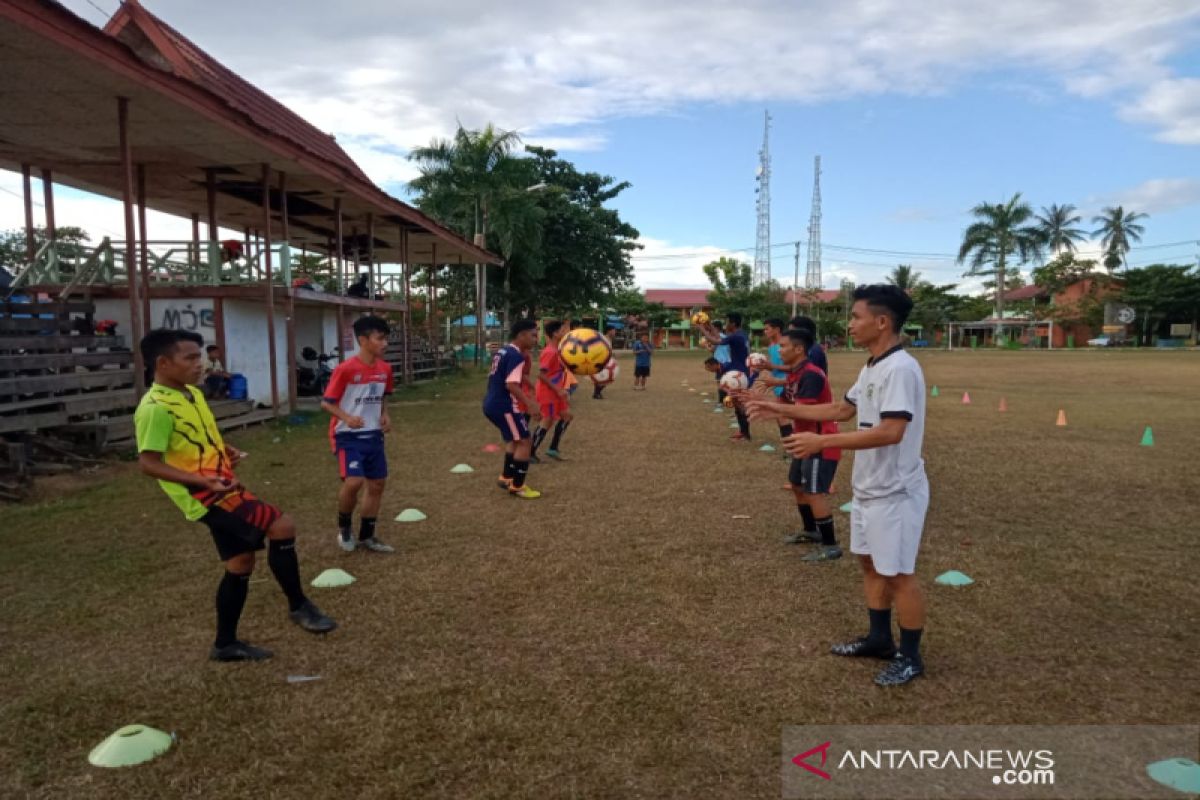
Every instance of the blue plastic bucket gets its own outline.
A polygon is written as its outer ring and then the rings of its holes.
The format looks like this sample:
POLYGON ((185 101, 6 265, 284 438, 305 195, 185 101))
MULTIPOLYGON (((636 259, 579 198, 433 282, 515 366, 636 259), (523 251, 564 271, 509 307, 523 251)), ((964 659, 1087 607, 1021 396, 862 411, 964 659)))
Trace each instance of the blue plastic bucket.
POLYGON ((242 374, 236 373, 230 375, 229 386, 229 398, 236 400, 245 400, 248 396, 248 383, 246 377, 242 374))

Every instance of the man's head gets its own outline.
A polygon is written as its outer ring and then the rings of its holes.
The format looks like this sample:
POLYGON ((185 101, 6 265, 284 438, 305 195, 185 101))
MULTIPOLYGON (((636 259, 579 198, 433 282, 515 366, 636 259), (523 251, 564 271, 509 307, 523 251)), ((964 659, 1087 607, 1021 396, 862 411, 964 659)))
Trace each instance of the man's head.
POLYGON ((802 315, 794 316, 789 322, 787 326, 791 329, 797 329, 809 331, 815 339, 817 327, 815 321, 810 317, 802 315))
POLYGON ((807 359, 807 355, 813 344, 813 338, 811 333, 802 329, 791 328, 779 339, 780 356, 784 363, 791 367, 795 367, 807 359))
POLYGON ((769 342, 773 344, 778 342, 785 327, 785 324, 781 318, 773 317, 764 320, 764 335, 769 342))
POLYGON ((510 337, 511 343, 523 351, 528 351, 537 343, 537 323, 530 319, 519 319, 512 323, 510 330, 510 337))
POLYGON ((726 331, 731 333, 741 329, 743 322, 743 315, 739 312, 730 312, 727 316, 725 328, 726 331))
POLYGON ((648 333, 642 332, 639 337, 643 343, 649 343, 650 338, 648 333))
POLYGON ((557 344, 566 334, 569 328, 562 320, 549 320, 544 324, 544 329, 548 340, 557 344))
POLYGON ((899 334, 913 307, 913 302, 904 290, 894 285, 886 284, 878 285, 858 286, 854 292, 849 327, 850 335, 856 345, 866 347, 882 338, 887 339, 899 334))
POLYGON ((216 345, 208 345, 205 349, 207 354, 210 359, 214 359, 220 355, 220 348, 216 345))
POLYGON ((169 329, 154 329, 144 336, 139 345, 146 368, 147 382, 155 382, 166 385, 198 384, 203 376, 203 365, 200 353, 204 343, 203 337, 194 332, 169 329))
POLYGON ((375 358, 379 358, 383 356, 387 348, 390 328, 386 320, 377 316, 369 315, 358 318, 353 324, 353 328, 360 350, 375 358))
POLYGON ((707 372, 715 373, 719 371, 720 367, 719 361, 714 357, 709 357, 704 362, 704 366, 707 372))

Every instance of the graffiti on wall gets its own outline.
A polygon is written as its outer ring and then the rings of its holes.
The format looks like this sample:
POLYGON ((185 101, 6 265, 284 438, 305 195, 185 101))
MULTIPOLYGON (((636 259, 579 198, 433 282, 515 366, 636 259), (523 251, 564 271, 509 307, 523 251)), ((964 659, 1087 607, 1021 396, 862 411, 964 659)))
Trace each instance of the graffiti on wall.
POLYGON ((203 329, 215 329, 214 314, 212 308, 204 307, 194 308, 191 303, 182 304, 172 303, 163 310, 161 321, 161 326, 165 328, 203 333, 203 329))

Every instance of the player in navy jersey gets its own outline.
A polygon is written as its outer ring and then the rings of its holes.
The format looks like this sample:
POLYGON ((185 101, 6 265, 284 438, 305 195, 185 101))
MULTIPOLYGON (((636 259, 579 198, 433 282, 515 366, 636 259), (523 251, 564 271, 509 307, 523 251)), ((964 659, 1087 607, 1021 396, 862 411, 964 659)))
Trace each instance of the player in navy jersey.
POLYGON ((806 330, 812 335, 813 343, 808 352, 808 360, 828 377, 829 373, 827 357, 824 348, 817 341, 817 327, 815 322, 809 317, 801 315, 791 318, 788 328, 806 330))
POLYGON ((497 484, 514 496, 526 499, 537 499, 541 494, 525 484, 531 453, 531 439, 529 424, 538 422, 540 418, 539 406, 534 398, 527 393, 524 380, 527 355, 537 342, 537 323, 526 318, 513 323, 510 334, 510 343, 493 354, 483 409, 484 414, 500 431, 506 446, 504 466, 497 484))
MULTIPOLYGON (((727 315, 724 334, 720 333, 714 325, 708 324, 700 327, 705 339, 718 347, 724 346, 728 348, 729 360, 723 363, 722 375, 729 372, 740 372, 750 380, 747 359, 749 355, 749 339, 742 329, 743 317, 740 312, 732 312, 727 315)), ((734 409, 740 431, 731 437, 734 441, 746 441, 750 439, 749 421, 740 403, 735 401, 734 409)))

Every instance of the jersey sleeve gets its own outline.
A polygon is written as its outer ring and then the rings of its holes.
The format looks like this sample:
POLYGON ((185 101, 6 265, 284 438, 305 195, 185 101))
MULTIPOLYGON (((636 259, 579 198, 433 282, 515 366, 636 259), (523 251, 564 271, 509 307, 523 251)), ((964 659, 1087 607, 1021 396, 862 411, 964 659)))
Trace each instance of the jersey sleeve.
POLYGON ((501 369, 505 377, 504 379, 506 384, 516 384, 521 385, 523 381, 522 375, 524 368, 524 358, 519 356, 514 359, 511 354, 506 356, 501 365, 501 369))
POLYGON ((861 372, 854 384, 844 395, 844 400, 857 407, 860 394, 861 372))
POLYGON ((816 404, 825 386, 825 381, 818 375, 812 372, 806 371, 796 385, 794 397, 796 402, 809 405, 816 404))
POLYGON ((919 375, 915 369, 899 369, 892 374, 882 390, 880 400, 880 419, 897 418, 911 421, 919 406, 919 401, 923 391, 919 375))
POLYGON ((349 371, 345 362, 335 368, 323 394, 323 400, 331 404, 338 404, 344 395, 349 371))
POLYGON ((170 413, 165 409, 156 404, 148 404, 138 408, 135 414, 135 423, 137 446, 138 452, 153 452, 164 453, 168 450, 174 426, 170 413))

